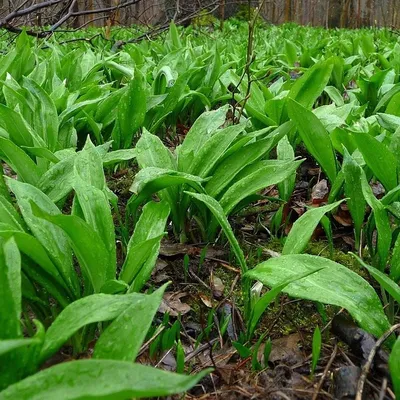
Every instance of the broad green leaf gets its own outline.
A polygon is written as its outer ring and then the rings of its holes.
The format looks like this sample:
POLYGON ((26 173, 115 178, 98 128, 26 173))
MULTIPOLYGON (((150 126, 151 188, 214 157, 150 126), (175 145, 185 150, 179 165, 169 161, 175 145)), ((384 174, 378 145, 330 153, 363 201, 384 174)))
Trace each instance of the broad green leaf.
POLYGON ((321 269, 316 270, 311 272, 302 273, 277 286, 272 288, 258 299, 256 303, 252 306, 251 315, 248 324, 248 332, 247 334, 248 338, 251 338, 260 319, 262 315, 268 306, 282 291, 287 285, 299 279, 301 279, 320 270, 321 269))
POLYGON ((390 268, 390 277, 396 282, 400 281, 400 234, 397 238, 393 248, 393 251, 390 268))
MULTIPOLYGON (((74 215, 51 215, 33 203, 32 204, 32 209, 35 216, 51 223, 62 229, 68 237, 72 248, 79 262, 81 270, 84 275, 86 285, 91 285, 95 293, 99 293, 101 288, 107 280, 115 278, 115 264, 111 264, 111 257, 99 234, 86 222, 80 218, 74 215)), ((90 289, 85 286, 85 290, 90 293, 90 289)))
POLYGON ((283 255, 296 254, 303 252, 312 236, 318 224, 324 215, 338 207, 343 200, 331 204, 307 210, 293 225, 286 240, 282 253, 283 255))
POLYGON ((316 367, 320 357, 321 350, 322 344, 322 340, 320 328, 317 326, 314 331, 312 343, 312 358, 311 369, 311 373, 314 374, 315 370, 316 367))
POLYGON ((212 178, 208 181, 205 187, 206 192, 212 197, 216 197, 232 182, 236 175, 248 165, 260 159, 272 149, 284 135, 290 132, 293 128, 293 122, 286 122, 264 139, 259 140, 249 144, 241 148, 222 161, 217 167, 213 174, 212 178))
POLYGON ((18 339, 0 340, 0 357, 7 353, 11 352, 11 351, 29 346, 33 344, 40 344, 40 341, 37 339, 31 338, 33 339, 18 339))
POLYGON ((0 104, 0 112, 1 126, 6 130, 9 135, 10 140, 14 142, 17 146, 33 146, 33 133, 31 128, 27 122, 26 122, 21 114, 2 104, 0 104))
MULTIPOLYGON (((158 253, 158 249, 156 247, 160 242, 162 238, 165 234, 164 233, 156 237, 151 238, 139 243, 135 244, 130 244, 127 256, 123 265, 120 273, 119 278, 129 284, 134 280, 141 271, 142 268, 147 267, 146 264, 149 259, 153 259, 158 253)), ((141 287, 145 282, 140 282, 141 287)))
POLYGON ((169 169, 174 170, 176 169, 176 164, 174 159, 171 153, 168 149, 157 136, 149 133, 145 128, 135 148, 136 152, 137 159, 139 166, 143 169, 149 167, 153 167, 169 169))
MULTIPOLYGON (((169 187, 186 184, 192 187, 199 192, 203 192, 201 184, 204 180, 202 178, 181 172, 161 168, 149 167, 142 170, 136 175, 133 183, 130 189, 134 194, 131 198, 128 203, 132 210, 135 210, 144 200, 148 199, 151 195, 169 187)), ((170 204, 171 208, 173 208, 175 204, 170 204)), ((178 201, 178 198, 173 200, 178 201)))
POLYGON ((240 265, 242 272, 243 273, 247 271, 247 267, 245 259, 242 251, 238 242, 226 217, 225 218, 225 213, 218 201, 211 197, 205 194, 200 194, 189 192, 184 192, 189 196, 201 202, 206 205, 213 215, 221 227, 229 241, 233 251, 240 265))
POLYGON ((396 158, 385 144, 381 143, 372 136, 370 134, 358 132, 354 132, 353 137, 357 144, 357 148, 361 153, 366 163, 380 182, 383 184, 388 191, 396 187, 398 183, 397 176, 397 160, 396 158))
POLYGON ((130 81, 128 85, 128 89, 122 96, 118 104, 117 118, 116 122, 118 125, 121 143, 116 144, 124 148, 131 148, 133 135, 143 126, 146 113, 146 83, 145 78, 139 69, 135 69, 134 77, 130 81))
POLYGON ((307 71, 302 77, 298 79, 292 87, 287 97, 294 100, 306 109, 311 109, 313 105, 326 86, 332 73, 333 67, 332 61, 328 59, 328 60, 319 62, 309 69, 307 71))
POLYGON ((125 161, 129 161, 135 158, 136 158, 136 150, 134 149, 121 149, 123 150, 118 150, 107 153, 103 158, 103 166, 107 166, 119 163, 125 161))
POLYGON ((131 306, 139 303, 147 295, 133 293, 132 294, 120 295, 94 294, 83 298, 72 303, 61 312, 46 332, 45 339, 40 356, 42 362, 51 356, 74 334, 80 329, 86 325, 93 323, 112 320, 122 313, 131 306))
POLYGON ((267 187, 281 182, 294 174, 298 167, 302 162, 302 160, 296 161, 283 161, 272 160, 256 164, 247 175, 246 170, 242 170, 240 179, 229 187, 220 200, 220 204, 224 211, 225 215, 229 215, 239 202, 245 198, 267 187))
POLYGON ((362 169, 355 160, 351 157, 346 148, 344 148, 343 170, 345 181, 345 194, 347 198, 347 204, 354 224, 356 247, 357 249, 359 247, 361 235, 361 230, 364 222, 366 203, 362 191, 361 179, 362 175, 362 169))
POLYGON ((385 274, 377 269, 367 264, 361 259, 357 255, 353 254, 353 255, 362 266, 367 269, 376 281, 400 304, 400 286, 398 285, 390 278, 385 274))
MULTIPOLYGON (((135 230, 128 245, 128 259, 131 252, 135 259, 135 250, 130 250, 134 247, 154 237, 160 237, 165 231, 167 221, 170 211, 170 207, 166 201, 159 202, 148 202, 143 208, 142 213, 135 227, 135 230)), ((156 243, 149 253, 147 259, 142 266, 136 275, 129 291, 137 291, 141 290, 144 284, 149 280, 152 271, 156 263, 160 246, 160 243, 156 243)))
POLYGON ((364 329, 377 337, 379 337, 391 327, 385 315, 378 296, 372 287, 358 274, 343 266, 328 259, 321 257, 304 254, 293 254, 272 258, 249 271, 246 276, 260 281, 271 288, 282 284, 300 273, 316 272, 304 278, 291 283, 282 290, 290 296, 320 302, 324 304, 330 304, 345 308, 360 325, 364 329))
POLYGON ((98 150, 93 144, 90 139, 90 137, 88 137, 84 148, 78 155, 75 160, 75 174, 79 175, 79 177, 89 185, 93 186, 98 189, 103 190, 106 186, 105 182, 105 178, 103 168, 102 154, 98 150))
POLYGON ((23 149, 32 155, 36 157, 42 158, 56 164, 60 161, 57 156, 56 156, 48 149, 44 147, 33 147, 21 146, 22 150, 23 149))
POLYGON ((30 230, 36 238, 46 250, 50 258, 63 278, 65 284, 76 297, 79 297, 80 290, 77 276, 72 263, 72 251, 68 241, 68 238, 60 228, 49 222, 35 216, 32 211, 32 204, 34 204, 42 210, 46 210, 46 214, 56 216, 62 213, 49 198, 38 189, 28 184, 19 182, 12 179, 7 179, 7 184, 16 197, 18 205, 20 209, 24 219, 30 230))
POLYGON ((176 150, 178 158, 178 171, 187 172, 195 156, 207 140, 217 129, 223 125, 226 119, 227 107, 223 107, 216 110, 202 113, 200 117, 196 120, 187 134, 183 143, 176 150))
POLYGON ((392 235, 389 218, 386 210, 384 206, 375 196, 368 182, 364 172, 362 172, 361 179, 362 192, 367 203, 372 209, 374 214, 374 218, 377 229, 378 236, 377 241, 377 252, 379 256, 379 268, 383 271, 385 268, 389 253, 392 240, 392 235))
POLYGON ((100 237, 108 253, 109 259, 110 270, 107 275, 108 280, 115 277, 116 255, 115 238, 114 223, 108 199, 103 190, 97 188, 82 180, 76 166, 75 168, 75 177, 73 185, 77 198, 85 220, 88 224, 100 237))
POLYGON ((6 138, 0 137, 0 151, 5 157, 5 161, 9 163, 16 172, 21 180, 32 185, 36 185, 40 178, 39 170, 37 166, 32 160, 22 149, 6 138))
MULTIPOLYGON (((293 148, 288 139, 285 135, 279 142, 277 146, 277 159, 282 161, 287 160, 294 160, 295 156, 293 148)), ((296 175, 295 171, 292 175, 278 184, 278 188, 280 197, 285 201, 289 201, 291 195, 295 186, 296 175)))
POLYGON ((327 131, 318 118, 311 112, 295 101, 289 99, 288 106, 288 111, 290 118, 296 123, 300 135, 307 149, 316 160, 319 163, 331 182, 334 182, 337 172, 336 159, 333 147, 327 131))
MULTIPOLYGON (((57 269, 53 263, 48 256, 45 249, 35 237, 27 233, 19 231, 8 230, 4 230, 0 226, 0 237, 6 240, 13 238, 15 241, 21 253, 32 259, 35 263, 53 278, 61 284, 66 285, 62 277, 57 269)), ((66 286, 67 291, 69 286, 66 286)))
POLYGON ((396 398, 400 398, 400 338, 397 338, 397 339, 392 349, 389 359, 389 367, 391 375, 395 393, 396 398))
POLYGON ((58 138, 59 121, 56 107, 53 101, 43 88, 34 81, 28 78, 23 78, 23 84, 34 96, 36 101, 35 102, 34 123, 35 129, 45 142, 51 152, 56 149, 58 138))
POLYGON ((17 245, 13 239, 9 239, 8 241, 0 240, 0 294, 1 302, 0 325, 2 328, 0 331, 0 339, 14 339, 22 336, 20 323, 21 305, 21 278, 20 274, 21 264, 20 254, 17 245))
MULTIPOLYGON (((157 136, 149 133, 145 128, 136 146, 137 161, 141 169, 149 167, 164 168, 162 169, 177 170, 176 162, 172 154, 157 136)), ((179 187, 173 186, 159 192, 160 198, 165 199, 170 205, 172 212, 172 219, 177 223, 178 208, 179 196, 179 187)))
POLYGON ((166 286, 166 284, 151 295, 145 295, 141 301, 132 305, 117 317, 106 329, 102 334, 96 344, 94 350, 93 358, 98 359, 108 359, 134 362, 145 339, 154 317, 161 303, 166 286))
POLYGON ((9 387, 0 394, 0 400, 9 400, 18 398, 20 400, 52 400, 56 399, 71 400, 103 399, 124 400, 128 398, 138 398, 166 396, 187 391, 211 371, 205 370, 198 374, 193 376, 180 375, 151 367, 124 361, 104 360, 79 360, 77 361, 63 363, 44 370, 9 387))
POLYGON ((196 155, 195 155, 191 164, 186 172, 204 178, 206 178, 215 165, 220 160, 224 153, 236 138, 245 128, 244 124, 238 124, 216 131, 203 145, 198 151, 196 155))
POLYGON ((0 194, 0 223, 6 224, 10 226, 14 229, 20 231, 24 231, 24 225, 22 220, 20 216, 12 204, 4 197, 0 194))
POLYGON ((72 186, 74 178, 74 165, 77 154, 75 153, 65 158, 64 158, 59 162, 50 167, 48 171, 41 176, 37 185, 52 201, 57 202, 66 197, 72 190, 72 186))

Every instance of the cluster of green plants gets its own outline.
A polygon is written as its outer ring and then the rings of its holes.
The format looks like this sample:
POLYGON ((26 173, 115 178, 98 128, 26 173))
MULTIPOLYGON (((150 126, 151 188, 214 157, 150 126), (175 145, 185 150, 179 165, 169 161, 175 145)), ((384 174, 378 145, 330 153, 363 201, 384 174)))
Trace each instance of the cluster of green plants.
MULTIPOLYGON (((119 49, 101 35, 93 41, 77 40, 98 31, 74 32, 75 41, 59 45, 55 38, 39 41, 22 33, 0 61, 0 156, 4 167, 14 172, 0 181, 0 399, 121 398, 162 396, 184 391, 198 382, 208 371, 192 376, 182 375, 184 367, 177 323, 154 342, 151 349, 177 347, 177 374, 134 363, 145 339, 155 331, 152 323, 166 287, 154 290, 148 283, 158 256, 161 241, 169 228, 171 238, 181 242, 216 241, 223 232, 240 267, 246 329, 234 346, 243 357, 256 354, 264 336, 250 349, 257 325, 270 304, 282 292, 294 297, 344 308, 362 328, 379 338, 398 320, 400 300, 400 41, 387 30, 322 30, 295 26, 269 27, 255 32, 255 55, 248 65, 246 24, 227 20, 223 31, 208 32, 191 26, 184 31, 171 24, 169 32, 155 40, 126 45, 119 49), (250 266, 229 221, 244 208, 258 200, 276 201, 278 206, 271 225, 284 244, 281 256, 250 266), (358 273, 327 258, 304 253, 316 227, 321 224, 332 246, 332 216, 345 203, 354 223, 355 258, 372 278, 369 282, 358 273), (307 210, 294 224, 285 238, 284 206, 291 199, 303 157, 314 160, 328 181, 330 193, 325 205, 307 210), (106 175, 127 164, 136 166, 129 200, 125 205, 107 186, 106 175), (75 356, 86 351, 95 340, 92 359, 70 361, 39 371, 42 365, 67 343, 75 356), (261 190, 276 184, 280 197, 266 199, 261 190), (384 194, 377 199, 369 183, 381 183, 384 194)), ((395 392, 400 396, 400 340, 393 336, 386 343, 391 350, 390 366, 395 392)), ((133 30, 117 28, 112 40, 128 39, 133 30)), ((267 339, 264 356, 267 361, 271 344, 267 339)), ((253 355, 253 367, 262 368, 253 355)), ((315 330, 315 344, 322 340, 315 330)))

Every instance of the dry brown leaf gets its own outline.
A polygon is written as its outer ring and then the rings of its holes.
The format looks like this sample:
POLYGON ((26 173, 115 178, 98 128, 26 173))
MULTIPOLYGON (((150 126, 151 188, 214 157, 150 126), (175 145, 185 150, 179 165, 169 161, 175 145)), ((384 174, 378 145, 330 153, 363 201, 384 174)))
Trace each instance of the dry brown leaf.
POLYGON ((205 306, 209 308, 212 308, 212 301, 209 296, 208 296, 203 293, 199 293, 199 296, 205 306))
POLYGON ((224 293, 225 286, 224 285, 222 281, 219 277, 213 275, 211 280, 210 285, 212 290, 213 296, 217 299, 221 299, 224 293))
POLYGON ((329 193, 329 190, 327 182, 325 179, 321 179, 312 189, 312 193, 311 196, 313 204, 319 204, 327 200, 327 197, 329 193))
POLYGON ((188 313, 192 309, 187 303, 182 303, 180 299, 189 295, 185 292, 176 292, 178 293, 169 292, 164 294, 163 299, 158 310, 159 312, 164 313, 168 312, 170 315, 175 317, 179 315, 183 315, 188 313))

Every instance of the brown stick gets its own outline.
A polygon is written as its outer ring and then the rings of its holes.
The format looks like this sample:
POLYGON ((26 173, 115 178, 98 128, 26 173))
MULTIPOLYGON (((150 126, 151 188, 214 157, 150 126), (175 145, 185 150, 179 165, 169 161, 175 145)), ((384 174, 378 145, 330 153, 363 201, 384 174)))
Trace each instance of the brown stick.
POLYGON ((357 394, 355 400, 362 400, 363 391, 364 387, 367 377, 375 356, 377 352, 381 346, 396 330, 400 329, 400 323, 393 326, 386 332, 377 340, 368 357, 368 359, 364 366, 363 366, 357 389, 357 394))

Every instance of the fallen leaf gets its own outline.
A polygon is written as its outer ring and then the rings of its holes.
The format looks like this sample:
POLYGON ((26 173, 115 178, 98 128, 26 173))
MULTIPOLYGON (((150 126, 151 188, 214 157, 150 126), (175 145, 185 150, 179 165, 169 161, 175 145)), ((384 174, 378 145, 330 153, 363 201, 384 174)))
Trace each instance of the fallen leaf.
POLYGON ((328 193, 329 195, 329 190, 327 182, 325 179, 321 179, 312 189, 312 193, 311 196, 313 205, 314 204, 320 204, 323 202, 327 201, 328 193))
POLYGON ((179 315, 183 315, 188 313, 192 309, 187 303, 182 303, 180 299, 187 296, 189 294, 185 292, 178 292, 176 293, 170 292, 164 294, 163 299, 158 310, 159 312, 164 313, 168 312, 172 316, 176 317, 179 315))
POLYGON ((224 293, 225 286, 220 278, 213 275, 212 274, 212 278, 210 284, 214 298, 219 299, 221 299, 224 293))
POLYGON ((206 295, 202 293, 200 293, 199 296, 202 301, 206 307, 211 308, 212 308, 212 302, 210 298, 206 295))
MULTIPOLYGON (((272 347, 269 359, 269 362, 276 363, 282 363, 288 365, 294 365, 303 361, 304 361, 304 355, 300 349, 299 344, 301 342, 301 338, 298 333, 294 333, 285 337, 276 339, 272 341, 272 347)), ((265 363, 264 362, 264 349, 265 345, 263 343, 258 350, 258 359, 261 364, 265 363)))

